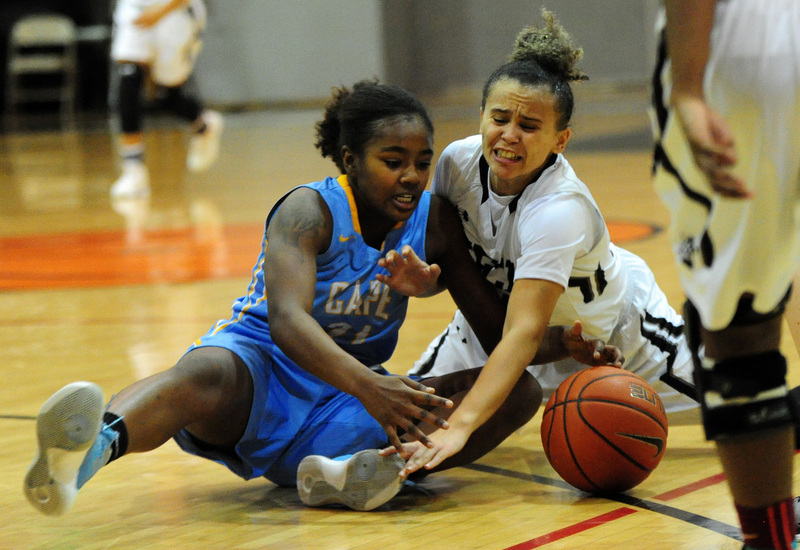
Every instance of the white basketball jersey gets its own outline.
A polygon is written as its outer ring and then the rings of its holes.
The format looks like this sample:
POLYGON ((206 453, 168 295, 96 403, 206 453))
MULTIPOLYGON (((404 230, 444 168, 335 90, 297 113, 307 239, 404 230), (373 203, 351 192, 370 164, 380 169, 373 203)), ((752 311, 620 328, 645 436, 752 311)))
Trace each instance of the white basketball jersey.
MULTIPOLYGON (((543 173, 519 195, 510 197, 496 196, 489 184, 489 167, 482 156, 480 135, 454 142, 445 149, 436 166, 431 192, 445 197, 457 207, 475 259, 484 270, 484 275, 506 299, 515 281, 521 279, 544 279, 561 285, 566 289, 556 305, 549 325, 570 325, 580 319, 586 333, 619 347, 626 358, 623 368, 640 375, 656 389, 669 412, 696 407, 696 403, 681 392, 691 394, 691 355, 682 332, 683 320, 669 304, 645 262, 637 256, 612 244, 605 222, 591 194, 562 155, 553 155, 543 173)), ((452 322, 431 344, 409 373, 418 376, 438 376, 458 370, 484 366, 487 356, 463 315, 457 311, 452 322)), ((584 366, 569 358, 555 363, 528 367, 541 384, 546 399, 564 379, 584 366)))
POLYGON ((599 338, 608 339, 617 323, 625 296, 626 283, 625 275, 610 243, 610 236, 597 206, 588 189, 577 177, 566 159, 561 155, 553 155, 550 164, 535 182, 531 184, 518 196, 500 197, 491 190, 489 183, 489 168, 481 153, 481 136, 477 135, 450 144, 443 153, 436 166, 432 192, 446 197, 457 207, 468 239, 472 245, 472 255, 485 271, 486 278, 507 298, 516 279, 543 279, 562 285, 566 290, 557 304, 551 320, 552 325, 571 325, 577 318, 583 322, 585 331, 599 338), (579 218, 564 219, 560 216, 566 213, 579 214, 579 218), (564 231, 571 226, 575 231, 564 231))

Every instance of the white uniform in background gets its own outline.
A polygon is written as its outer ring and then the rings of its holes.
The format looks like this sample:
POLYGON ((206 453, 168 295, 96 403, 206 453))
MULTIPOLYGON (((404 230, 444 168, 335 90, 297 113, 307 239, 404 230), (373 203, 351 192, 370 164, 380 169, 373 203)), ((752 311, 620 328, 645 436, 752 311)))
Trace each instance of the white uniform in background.
POLYGON ((114 32, 111 50, 111 58, 115 61, 131 61, 150 65, 150 76, 156 84, 167 86, 177 86, 183 84, 192 73, 196 59, 202 47, 201 35, 206 25, 206 9, 202 0, 190 0, 185 7, 170 12, 150 28, 142 28, 133 24, 143 10, 158 4, 164 4, 169 0, 118 0, 114 13, 114 32))
POLYGON ((800 65, 800 2, 794 0, 718 2, 704 87, 708 103, 727 121, 735 139, 738 160, 732 172, 743 179, 758 200, 730 200, 714 194, 704 175, 697 168, 683 132, 666 104, 671 91, 670 64, 663 54, 659 60, 660 78, 656 83, 653 123, 657 141, 654 186, 673 216, 670 234, 683 289, 699 313, 703 325, 712 330, 724 328, 730 323, 742 293, 753 293, 753 311, 768 314, 783 300, 800 263, 800 65))

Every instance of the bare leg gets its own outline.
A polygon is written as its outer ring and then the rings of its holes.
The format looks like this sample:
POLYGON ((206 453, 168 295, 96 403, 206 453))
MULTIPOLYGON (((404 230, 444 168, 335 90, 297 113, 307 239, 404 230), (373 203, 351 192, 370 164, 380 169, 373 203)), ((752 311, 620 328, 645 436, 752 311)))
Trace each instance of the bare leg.
POLYGON ((128 452, 144 452, 157 448, 185 428, 201 441, 220 447, 231 447, 237 443, 246 428, 252 403, 253 385, 249 371, 239 357, 224 348, 204 347, 189 352, 172 368, 134 383, 112 397, 108 411, 124 418, 128 433, 128 452))
POLYGON ((739 437, 717 443, 717 450, 728 480, 729 486, 735 503, 751 508, 758 508, 767 506, 777 502, 792 498, 792 475, 794 448, 794 431, 792 427, 771 432, 739 437))
MULTIPOLYGON (((737 504, 752 508, 763 507, 792 497, 792 478, 794 443, 794 427, 788 426, 763 433, 742 435, 716 442, 717 450, 727 477, 733 498, 737 504)), ((702 338, 705 344, 706 356, 718 360, 734 356, 750 355, 779 349, 782 321, 782 316, 753 325, 730 327, 720 331, 702 331, 702 338)))

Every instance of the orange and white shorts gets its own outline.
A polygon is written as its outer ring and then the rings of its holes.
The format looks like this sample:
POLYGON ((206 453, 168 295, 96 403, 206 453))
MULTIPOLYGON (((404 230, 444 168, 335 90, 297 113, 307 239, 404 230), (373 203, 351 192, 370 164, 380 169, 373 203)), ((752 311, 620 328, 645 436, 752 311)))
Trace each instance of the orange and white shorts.
POLYGON ((206 24, 206 9, 202 0, 191 0, 186 7, 174 10, 166 15, 153 26, 149 28, 138 27, 134 22, 146 8, 165 0, 119 0, 114 15, 114 31, 110 57, 115 61, 128 61, 148 65, 150 69, 150 76, 155 83, 165 86, 177 86, 183 84, 191 74, 202 45, 201 36, 206 24))

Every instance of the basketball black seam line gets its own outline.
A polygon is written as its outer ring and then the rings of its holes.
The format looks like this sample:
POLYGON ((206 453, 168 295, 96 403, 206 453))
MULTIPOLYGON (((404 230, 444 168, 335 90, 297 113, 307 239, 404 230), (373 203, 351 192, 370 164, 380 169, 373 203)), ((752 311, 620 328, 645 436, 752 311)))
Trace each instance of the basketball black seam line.
MULTIPOLYGON (((626 371, 624 372, 607 374, 590 381, 587 385, 580 389, 577 397, 571 400, 567 398, 572 388, 578 381, 582 373, 578 373, 570 383, 565 393, 564 400, 559 403, 557 398, 552 408, 562 406, 566 407, 566 403, 575 403, 579 406, 583 401, 590 402, 612 403, 639 412, 656 422, 667 434, 667 429, 657 417, 632 405, 615 401, 592 398, 582 398, 581 395, 589 384, 609 378, 621 376, 636 379, 635 375, 626 371)), ((588 422, 578 406, 578 413, 584 424, 611 448, 635 466, 649 475, 653 470, 644 466, 598 431, 593 425, 588 422)), ((587 474, 577 458, 569 439, 565 414, 562 414, 565 442, 574 466, 587 482, 599 490, 599 487, 587 474)), ((551 429, 548 433, 548 448, 552 430, 552 426, 555 421, 555 413, 551 422, 551 429)), ((558 394, 558 388, 555 393, 558 394)))
MULTIPOLYGON (((602 400, 591 398, 582 399, 581 395, 589 385, 583 387, 574 402, 578 405, 577 411, 583 423, 603 441, 618 453, 638 468, 646 472, 651 473, 653 469, 648 468, 632 457, 616 445, 597 429, 593 425, 588 422, 581 410, 580 405, 583 401, 590 402, 595 402, 610 403, 640 412, 654 420, 660 427, 665 428, 659 421, 650 414, 638 408, 625 403, 620 403, 616 401, 606 400, 602 400)), ((600 380, 617 375, 607 375, 609 376, 597 378, 596 380, 600 380)))

